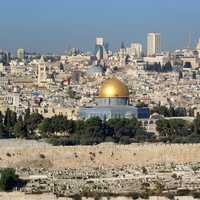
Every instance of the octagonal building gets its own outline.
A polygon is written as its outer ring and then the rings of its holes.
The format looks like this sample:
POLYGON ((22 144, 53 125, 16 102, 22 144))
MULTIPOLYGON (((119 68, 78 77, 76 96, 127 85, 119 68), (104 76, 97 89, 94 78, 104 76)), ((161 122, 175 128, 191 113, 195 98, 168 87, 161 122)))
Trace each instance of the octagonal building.
POLYGON ((129 91, 127 86, 121 81, 116 78, 112 78, 107 80, 106 80, 101 87, 99 95, 96 99, 97 106, 91 107, 81 107, 80 110, 80 118, 85 120, 86 119, 93 117, 99 117, 103 120, 108 120, 112 118, 130 118, 134 117, 144 119, 149 117, 149 109, 146 107, 142 108, 138 108, 134 106, 129 104, 129 91))

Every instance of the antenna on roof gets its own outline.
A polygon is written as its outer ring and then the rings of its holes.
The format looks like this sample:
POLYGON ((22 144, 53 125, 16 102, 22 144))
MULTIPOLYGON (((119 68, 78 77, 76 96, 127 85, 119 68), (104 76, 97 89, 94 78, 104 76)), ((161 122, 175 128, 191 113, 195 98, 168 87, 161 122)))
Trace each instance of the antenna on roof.
POLYGON ((160 51, 165 51, 165 41, 163 35, 161 38, 160 49, 160 51))

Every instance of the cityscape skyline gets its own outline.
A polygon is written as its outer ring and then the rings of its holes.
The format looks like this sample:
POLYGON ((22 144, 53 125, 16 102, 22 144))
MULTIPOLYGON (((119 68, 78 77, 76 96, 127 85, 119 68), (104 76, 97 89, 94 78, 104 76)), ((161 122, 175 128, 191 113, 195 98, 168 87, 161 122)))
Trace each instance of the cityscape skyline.
POLYGON ((40 199, 45 200, 75 200, 79 199, 86 200, 122 200, 139 199, 162 200, 191 200, 200 199, 200 29, 199 18, 200 0, 45 0, 0 0, 1 5, 0 20, 0 179, 0 200, 19 200, 23 199, 32 200, 40 199))
POLYGON ((199 24, 198 19, 200 15, 198 12, 200 2, 196 0, 189 1, 169 0, 164 3, 161 0, 137 1, 126 0, 117 2, 113 0, 108 1, 104 0, 100 2, 87 0, 83 2, 79 1, 67 1, 61 0, 58 2, 53 0, 35 1, 28 1, 23 0, 15 2, 10 0, 1 2, 2 9, 0 16, 3 20, 0 23, 1 28, 0 35, 0 49, 6 49, 16 54, 16 48, 23 48, 29 51, 56 53, 60 53, 71 47, 81 48, 84 50, 93 51, 96 37, 103 37, 110 45, 111 50, 119 48, 122 41, 127 45, 134 42, 140 42, 146 50, 146 37, 149 32, 157 32, 161 33, 161 48, 164 50, 173 50, 179 48, 187 48, 190 42, 191 47, 195 47, 200 35, 199 24))

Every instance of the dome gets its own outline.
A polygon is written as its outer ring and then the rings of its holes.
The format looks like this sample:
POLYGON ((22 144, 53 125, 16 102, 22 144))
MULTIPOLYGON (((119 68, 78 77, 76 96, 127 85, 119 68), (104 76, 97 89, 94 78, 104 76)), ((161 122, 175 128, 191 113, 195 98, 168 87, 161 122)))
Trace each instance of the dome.
POLYGON ((129 97, 129 93, 128 88, 124 83, 119 80, 115 78, 111 78, 113 79, 109 79, 104 82, 100 90, 99 98, 100 97, 105 97, 103 98, 108 97, 129 97))

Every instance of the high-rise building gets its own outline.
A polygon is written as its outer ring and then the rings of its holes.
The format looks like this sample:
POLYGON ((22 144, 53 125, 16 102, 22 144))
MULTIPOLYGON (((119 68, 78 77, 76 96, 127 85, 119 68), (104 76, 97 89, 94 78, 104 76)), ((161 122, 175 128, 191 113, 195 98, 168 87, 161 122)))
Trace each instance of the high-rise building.
POLYGON ((17 57, 20 61, 24 60, 25 56, 25 50, 23 48, 19 48, 18 50, 17 48, 17 57))
POLYGON ((104 39, 100 37, 96 38, 95 53, 97 60, 107 59, 108 56, 107 51, 104 45, 104 39))
POLYGON ((149 56, 153 56, 160 52, 161 48, 160 50, 160 33, 148 33, 147 40, 147 55, 149 56))
POLYGON ((6 51, 0 50, 0 63, 4 63, 2 64, 7 65, 10 61, 10 53, 6 51))
POLYGON ((138 58, 140 58, 142 55, 142 44, 138 43, 132 43, 130 48, 132 56, 131 54, 131 56, 138 58))
POLYGON ((96 40, 96 45, 103 46, 104 44, 104 38, 100 37, 97 37, 96 40))

